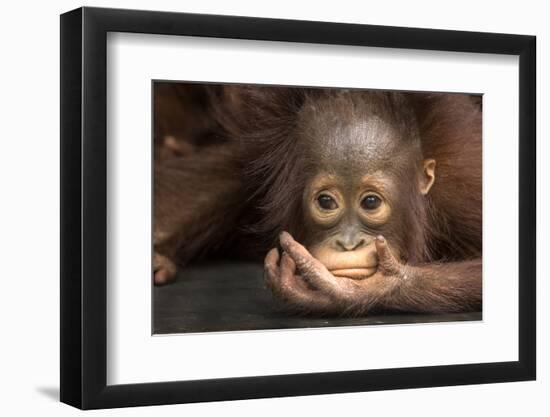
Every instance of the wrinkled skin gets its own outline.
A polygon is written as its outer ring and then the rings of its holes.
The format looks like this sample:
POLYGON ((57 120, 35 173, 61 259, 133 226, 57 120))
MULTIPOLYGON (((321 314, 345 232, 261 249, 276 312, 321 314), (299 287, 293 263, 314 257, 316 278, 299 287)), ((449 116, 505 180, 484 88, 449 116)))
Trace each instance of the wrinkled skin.
POLYGON ((342 277, 336 277, 302 245, 294 240, 289 233, 283 232, 280 237, 280 242, 283 252, 281 257, 277 248, 273 248, 266 256, 264 265, 266 285, 270 288, 275 297, 288 306, 297 310, 305 310, 316 313, 338 313, 342 311, 342 306, 351 305, 357 303, 365 304, 372 299, 395 290, 403 280, 407 280, 413 271, 396 259, 384 237, 378 236, 375 242, 378 259, 378 270, 368 278, 361 280, 342 277))

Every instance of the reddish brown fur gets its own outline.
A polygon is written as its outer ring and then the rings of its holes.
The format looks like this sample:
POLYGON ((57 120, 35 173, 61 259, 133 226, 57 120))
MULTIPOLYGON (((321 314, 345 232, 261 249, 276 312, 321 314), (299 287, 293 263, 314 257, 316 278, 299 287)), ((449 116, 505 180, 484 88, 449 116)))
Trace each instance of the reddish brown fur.
POLYGON ((452 95, 442 94, 416 97, 418 115, 421 131, 424 155, 428 158, 435 158, 438 162, 437 179, 430 196, 432 235, 431 250, 435 259, 457 260, 480 257, 482 249, 481 245, 482 203, 482 117, 480 105, 466 95, 452 95))

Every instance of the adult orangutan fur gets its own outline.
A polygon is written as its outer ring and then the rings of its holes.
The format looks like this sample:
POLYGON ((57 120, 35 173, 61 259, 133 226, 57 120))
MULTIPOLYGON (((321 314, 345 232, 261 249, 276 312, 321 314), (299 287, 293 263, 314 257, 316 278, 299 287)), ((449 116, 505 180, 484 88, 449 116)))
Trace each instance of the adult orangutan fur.
POLYGON ((174 83, 157 90, 156 103, 165 103, 177 97, 188 97, 189 91, 200 95, 201 117, 182 111, 180 116, 157 104, 155 116, 157 155, 155 162, 155 260, 155 284, 168 283, 176 273, 176 264, 182 265, 204 253, 238 247, 248 254, 265 257, 266 282, 277 301, 291 310, 316 314, 365 314, 372 311, 451 312, 481 310, 481 212, 481 105, 479 97, 464 94, 410 93, 355 90, 242 86, 218 86, 200 87, 174 83), (166 156, 166 137, 176 156, 166 156), (195 132, 191 140, 176 132, 195 132), (196 137, 209 137, 202 143, 196 137))

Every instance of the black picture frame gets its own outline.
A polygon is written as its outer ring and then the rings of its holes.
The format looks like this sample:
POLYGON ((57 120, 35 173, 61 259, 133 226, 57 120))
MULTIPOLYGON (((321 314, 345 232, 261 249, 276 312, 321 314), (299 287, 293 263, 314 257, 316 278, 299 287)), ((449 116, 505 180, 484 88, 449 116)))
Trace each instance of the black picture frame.
POLYGON ((61 379, 61 401, 79 408, 86 409, 290 396, 532 380, 536 378, 536 119, 536 38, 532 36, 273 19, 95 8, 84 7, 61 15, 61 379), (106 241, 107 237, 106 112, 106 40, 108 32, 121 32, 346 45, 515 55, 519 56, 519 309, 519 361, 505 362, 266 376, 120 385, 107 386, 106 241))

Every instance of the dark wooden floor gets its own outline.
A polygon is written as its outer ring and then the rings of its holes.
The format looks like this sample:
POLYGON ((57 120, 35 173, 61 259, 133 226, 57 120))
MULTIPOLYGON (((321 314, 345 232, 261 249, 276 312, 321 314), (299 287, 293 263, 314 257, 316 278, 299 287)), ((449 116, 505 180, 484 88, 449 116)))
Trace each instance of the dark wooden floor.
POLYGON ((250 263, 223 263, 193 266, 187 268, 180 272, 174 284, 154 288, 153 333, 160 334, 244 330, 328 327, 356 325, 370 325, 462 321, 481 320, 481 313, 435 315, 401 314, 372 316, 361 318, 316 318, 291 316, 277 309, 268 290, 264 286, 261 265, 250 263))

